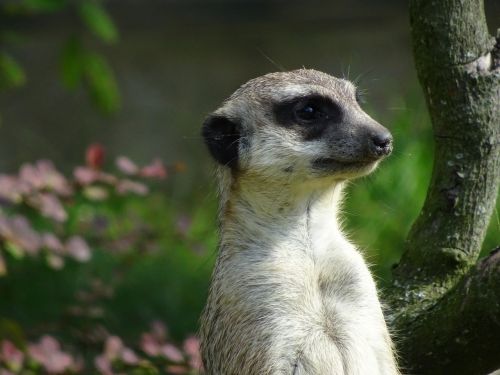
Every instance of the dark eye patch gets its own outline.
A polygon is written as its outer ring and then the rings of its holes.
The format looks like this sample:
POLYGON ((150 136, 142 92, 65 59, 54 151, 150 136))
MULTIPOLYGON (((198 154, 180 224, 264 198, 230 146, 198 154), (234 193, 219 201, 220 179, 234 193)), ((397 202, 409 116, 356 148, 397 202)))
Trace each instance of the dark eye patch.
POLYGON ((341 122, 343 117, 343 112, 339 105, 329 98, 319 95, 310 95, 299 97, 274 104, 274 113, 276 121, 280 126, 295 128, 303 135, 305 140, 311 140, 319 137, 329 125, 337 124, 341 122))
POLYGON ((316 98, 303 100, 298 103, 294 106, 293 111, 294 116, 297 122, 301 124, 306 125, 311 123, 325 121, 329 119, 331 115, 328 107, 328 103, 324 103, 316 98))

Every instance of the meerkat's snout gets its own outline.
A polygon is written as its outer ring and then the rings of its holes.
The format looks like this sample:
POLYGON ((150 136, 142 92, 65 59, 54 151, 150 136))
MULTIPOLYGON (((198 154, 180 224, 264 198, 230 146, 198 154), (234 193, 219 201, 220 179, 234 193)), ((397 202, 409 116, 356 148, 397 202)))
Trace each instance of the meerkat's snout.
POLYGON ((370 141, 370 149, 373 154, 374 155, 379 157, 384 156, 388 156, 392 151, 392 136, 388 130, 373 134, 370 141))
POLYGON ((381 159, 390 155, 393 147, 393 139, 391 133, 384 127, 376 122, 364 126, 360 125, 367 128, 363 136, 366 138, 365 142, 364 156, 362 151, 359 155, 360 161, 364 160, 371 161, 378 161, 381 159))

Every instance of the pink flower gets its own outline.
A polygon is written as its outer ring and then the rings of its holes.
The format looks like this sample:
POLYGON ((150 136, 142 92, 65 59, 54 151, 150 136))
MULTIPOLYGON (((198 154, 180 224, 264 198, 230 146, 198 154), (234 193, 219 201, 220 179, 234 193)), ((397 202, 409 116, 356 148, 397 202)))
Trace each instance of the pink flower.
POLYGON ((142 334, 141 339, 141 349, 148 355, 154 357, 160 355, 162 351, 162 347, 166 339, 167 333, 166 327, 161 321, 155 321, 151 324, 151 328, 150 332, 142 334))
POLYGON ((161 345, 159 341, 155 338, 153 334, 149 333, 144 333, 141 337, 141 341, 140 346, 142 351, 148 355, 148 356, 155 357, 159 355, 161 350, 161 345))
POLYGON ((142 177, 153 178, 163 179, 167 177, 167 170, 163 163, 160 159, 156 159, 149 165, 145 166, 141 169, 139 173, 142 177))
POLYGON ((17 373, 23 367, 24 357, 25 357, 24 353, 17 348, 11 341, 7 340, 2 340, 0 347, 0 362, 4 362, 9 369, 17 373))
POLYGON ((119 181, 117 185, 116 186, 116 190, 118 194, 134 193, 138 195, 144 195, 148 194, 149 190, 147 186, 141 183, 130 180, 125 179, 120 181, 119 181))
POLYGON ((99 173, 99 172, 90 168, 86 167, 76 167, 73 172, 73 175, 77 183, 83 186, 85 186, 91 184, 98 179, 99 173))
POLYGON ((18 203, 22 201, 22 196, 31 192, 31 187, 27 184, 21 181, 17 178, 13 176, 5 175, 0 175, 0 198, 1 198, 11 203, 18 203))
POLYGON ((43 216, 54 220, 58 222, 63 222, 67 220, 67 214, 61 202, 57 196, 51 193, 41 193, 34 196, 29 199, 29 203, 36 208, 38 208, 43 216))
POLYGON ((62 254, 64 252, 64 248, 62 243, 58 237, 57 237, 52 233, 51 233, 46 232, 41 234, 43 247, 53 252, 58 254, 62 254))
POLYGON ((172 344, 166 342, 167 333, 165 325, 159 321, 155 321, 151 326, 151 332, 143 334, 141 338, 141 348, 148 356, 155 357, 161 356, 171 362, 178 363, 183 363, 185 359, 182 351, 172 344))
POLYGON ((16 250, 25 251, 31 254, 36 254, 39 250, 42 244, 41 238, 37 232, 33 230, 29 222, 25 217, 18 215, 11 218, 5 217, 0 215, 0 237, 4 238, 6 241, 14 246, 16 250))
POLYGON ((89 145, 85 153, 86 165, 91 168, 98 170, 103 166, 105 157, 105 152, 104 148, 101 144, 96 143, 89 145))
POLYGON ((36 167, 31 164, 27 163, 22 165, 19 171, 19 176, 20 180, 27 183, 35 189, 38 190, 42 189, 44 185, 42 176, 36 167))
POLYGON ((78 236, 72 236, 66 241, 65 248, 68 254, 76 260, 80 262, 87 262, 91 257, 91 252, 89 247, 86 241, 82 237, 78 236))
POLYGON ((123 341, 118 337, 116 336, 109 336, 106 340, 105 344, 104 353, 104 354, 108 359, 113 360, 117 359, 120 355, 120 354, 124 347, 123 341))
POLYGON ((94 360, 94 365, 99 372, 103 375, 114 375, 114 373, 112 367, 111 361, 103 355, 98 355, 94 360))
POLYGON ((188 363, 191 368, 200 370, 203 366, 200 351, 200 343, 198 338, 194 336, 190 336, 183 342, 183 348, 184 352, 188 355, 189 359, 188 363))
POLYGON ((112 362, 118 358, 121 351, 124 347, 122 340, 116 336, 109 336, 106 340, 104 347, 104 351, 102 355, 96 357, 94 363, 97 369, 104 375, 113 375, 112 362))
POLYGON ((139 363, 139 358, 132 349, 126 347, 123 342, 119 337, 115 336, 109 336, 106 340, 103 354, 95 358, 94 364, 99 371, 104 375, 114 375, 112 365, 114 361, 120 361, 128 365, 135 365, 139 363))
POLYGON ((38 344, 28 344, 28 352, 31 358, 42 365, 45 370, 50 374, 60 374, 75 368, 76 364, 72 357, 68 354, 61 351, 60 345, 56 339, 45 334, 40 340, 38 344))
POLYGON ((87 186, 96 182, 101 182, 107 184, 113 185, 117 182, 117 178, 113 175, 102 172, 98 170, 92 169, 88 167, 76 167, 73 172, 73 175, 77 183, 83 186, 87 186))
POLYGON ((128 365, 136 365, 138 362, 139 364, 139 359, 135 352, 132 350, 128 348, 124 348, 121 353, 121 358, 124 363, 128 365))
POLYGON ((161 354, 167 359, 172 362, 179 363, 179 362, 183 362, 184 358, 184 357, 181 351, 173 345, 171 344, 166 344, 161 347, 161 354))
POLYGON ((65 177, 59 172, 55 168, 52 162, 48 160, 40 160, 35 164, 39 174, 43 181, 43 187, 53 191, 58 194, 62 196, 68 196, 72 194, 72 189, 65 177))
POLYGON ((29 164, 23 164, 20 169, 19 176, 19 181, 26 184, 31 187, 32 190, 38 190, 47 189, 59 195, 66 196, 71 195, 72 191, 71 187, 65 177, 56 170, 52 162, 48 160, 38 160, 35 165, 29 164))
POLYGON ((124 156, 119 156, 116 160, 116 165, 119 170, 123 173, 127 175, 134 175, 138 173, 139 171, 139 167, 133 162, 128 158, 124 156))

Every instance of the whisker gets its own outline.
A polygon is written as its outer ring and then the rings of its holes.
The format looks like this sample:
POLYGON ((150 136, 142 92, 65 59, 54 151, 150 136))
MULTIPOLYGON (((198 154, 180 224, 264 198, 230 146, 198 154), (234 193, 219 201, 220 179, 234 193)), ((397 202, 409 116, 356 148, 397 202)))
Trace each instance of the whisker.
POLYGON ((257 46, 257 51, 267 60, 276 68, 281 71, 286 71, 286 69, 280 64, 279 64, 266 54, 259 48, 257 46))
MULTIPOLYGON (((353 80, 353 84, 354 82, 357 86, 361 81, 361 80, 365 79, 365 77, 373 71, 373 68, 372 68, 365 70, 366 71, 359 73, 353 80)), ((376 78, 372 78, 372 80, 377 80, 376 78)))

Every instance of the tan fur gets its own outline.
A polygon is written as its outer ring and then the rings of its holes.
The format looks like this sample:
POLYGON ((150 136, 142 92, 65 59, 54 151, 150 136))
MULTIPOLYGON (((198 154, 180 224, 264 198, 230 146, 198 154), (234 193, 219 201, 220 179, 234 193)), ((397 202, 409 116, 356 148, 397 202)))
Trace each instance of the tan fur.
POLYGON ((361 127, 384 129, 362 111, 354 98, 354 86, 350 83, 313 70, 299 70, 291 72, 270 74, 251 81, 240 88, 214 113, 240 121, 241 138, 238 153, 238 169, 219 166, 220 196, 220 246, 207 302, 201 321, 201 348, 206 372, 210 375, 304 374, 315 375, 379 375, 399 374, 392 347, 372 276, 360 253, 343 235, 337 218, 344 183, 347 179, 370 173, 377 165, 378 159, 350 168, 344 166, 361 158, 361 127), (276 126, 270 105, 298 95, 305 95, 317 92, 339 103, 345 111, 341 126, 345 127, 346 139, 320 139, 306 141, 289 128, 276 126), (314 158, 332 156, 339 161, 339 168, 325 172, 310 167, 314 158))

